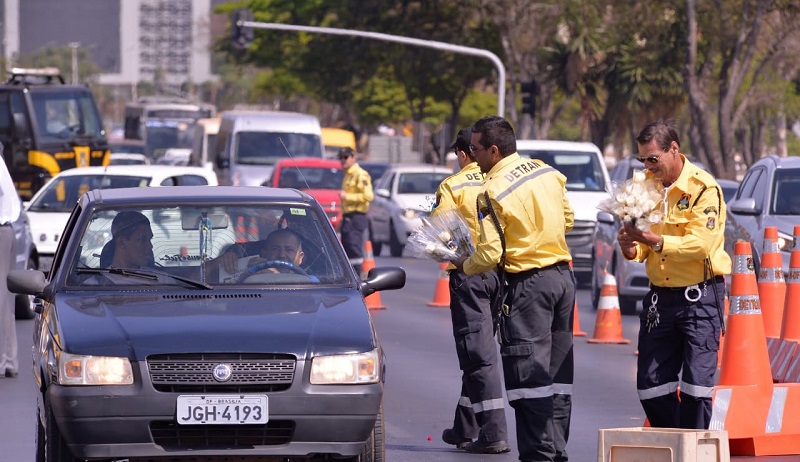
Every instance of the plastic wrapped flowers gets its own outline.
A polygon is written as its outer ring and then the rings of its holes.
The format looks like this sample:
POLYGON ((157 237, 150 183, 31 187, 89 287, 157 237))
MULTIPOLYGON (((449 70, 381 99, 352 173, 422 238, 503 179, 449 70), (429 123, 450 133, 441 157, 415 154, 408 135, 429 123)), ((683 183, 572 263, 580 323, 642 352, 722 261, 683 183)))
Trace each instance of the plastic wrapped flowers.
POLYGON ((615 214, 625 225, 635 227, 643 232, 653 224, 661 222, 664 216, 663 207, 663 186, 656 178, 648 178, 643 170, 636 170, 631 179, 617 186, 612 193, 612 197, 601 202, 597 209, 615 214))
POLYGON ((409 236, 407 246, 416 258, 430 258, 439 262, 446 262, 456 260, 463 256, 470 256, 474 251, 474 246, 470 231, 466 222, 456 209, 446 209, 431 217, 423 217, 421 227, 416 230, 409 236))

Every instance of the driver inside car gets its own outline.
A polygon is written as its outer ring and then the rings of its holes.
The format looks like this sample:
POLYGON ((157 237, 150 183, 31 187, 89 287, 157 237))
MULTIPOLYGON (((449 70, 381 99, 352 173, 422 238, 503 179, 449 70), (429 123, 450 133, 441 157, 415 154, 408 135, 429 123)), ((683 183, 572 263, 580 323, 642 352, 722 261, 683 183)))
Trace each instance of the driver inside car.
MULTIPOLYGON (((301 237, 293 230, 286 228, 279 228, 270 233, 259 251, 259 256, 252 258, 248 263, 248 267, 264 261, 277 261, 286 262, 299 268, 302 264, 305 255, 302 249, 301 237)), ((264 270, 275 273, 290 272, 286 269, 269 267, 264 270)))

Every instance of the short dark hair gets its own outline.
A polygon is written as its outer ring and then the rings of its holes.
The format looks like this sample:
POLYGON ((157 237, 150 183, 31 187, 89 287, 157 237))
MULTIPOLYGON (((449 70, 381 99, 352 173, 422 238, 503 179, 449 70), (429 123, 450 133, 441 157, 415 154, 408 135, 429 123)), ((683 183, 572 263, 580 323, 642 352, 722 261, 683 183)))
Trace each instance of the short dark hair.
POLYGON ((130 237, 137 226, 143 224, 150 226, 150 221, 145 215, 137 211, 120 211, 114 218, 111 225, 112 238, 126 237, 126 238, 130 237))
POLYGON ((487 148, 493 145, 497 147, 501 155, 505 157, 517 151, 516 138, 513 128, 507 120, 499 116, 488 116, 479 120, 473 125, 472 130, 473 134, 478 133, 480 136, 480 142, 483 148, 487 148))
POLYGON ((340 158, 345 158, 350 157, 355 155, 355 153, 353 149, 349 147, 342 147, 338 152, 337 157, 340 158))
POLYGON ((293 236, 298 242, 298 250, 302 250, 302 245, 303 239, 301 235, 296 231, 292 229, 288 228, 278 228, 269 233, 263 244, 265 247, 269 241, 274 237, 282 235, 286 235, 293 236))
POLYGON ((680 142, 675 119, 659 119, 646 125, 641 131, 636 138, 637 143, 644 146, 654 140, 661 150, 665 151, 669 149, 673 140, 680 148, 680 142))

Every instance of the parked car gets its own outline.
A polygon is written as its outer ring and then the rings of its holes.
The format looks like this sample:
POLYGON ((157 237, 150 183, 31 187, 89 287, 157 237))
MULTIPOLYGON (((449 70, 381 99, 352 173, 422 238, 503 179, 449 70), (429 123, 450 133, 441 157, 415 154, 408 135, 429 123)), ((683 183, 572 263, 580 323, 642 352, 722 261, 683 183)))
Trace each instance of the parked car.
POLYGON ((453 173, 448 167, 426 164, 403 164, 390 166, 373 186, 375 197, 370 206, 367 214, 369 221, 369 238, 372 244, 374 255, 380 255, 384 244, 389 245, 391 257, 401 257, 410 234, 421 225, 421 217, 428 216, 435 200, 435 193, 440 183, 453 173))
POLYGON ((276 163, 271 176, 261 186, 293 188, 307 192, 320 203, 334 228, 338 233, 342 218, 340 193, 344 174, 339 160, 314 158, 292 158, 280 160, 276 163))
MULTIPOLYGON (((616 279, 620 309, 623 314, 634 314, 638 309, 637 303, 645 296, 649 289, 649 283, 644 264, 628 260, 623 257, 616 240, 621 221, 609 213, 600 211, 597 214, 597 225, 593 238, 591 293, 593 306, 596 310, 605 272, 613 275, 616 279)), ((633 156, 618 161, 610 173, 612 185, 620 184, 631 179, 634 171, 644 169, 644 165, 633 156)), ((721 185, 725 202, 735 192, 738 182, 721 179, 717 182, 721 185)), ((693 163, 705 169, 704 164, 692 158, 693 163)))
POLYGON ((149 165, 150 161, 148 157, 144 154, 135 153, 115 152, 111 152, 109 158, 109 165, 149 165))
POLYGON ((385 432, 382 402, 386 365, 383 351, 363 298, 378 290, 403 288, 406 274, 400 267, 373 268, 363 282, 357 277, 319 204, 311 196, 295 190, 258 187, 175 187, 166 193, 155 188, 92 189, 79 197, 57 251, 52 272, 13 270, 9 277, 10 289, 41 299, 34 329, 33 371, 37 385, 36 436, 37 460, 152 460, 156 459, 295 460, 313 455, 321 460, 385 460, 385 432), (265 242, 235 242, 235 216, 254 216, 297 237, 305 257, 288 262, 284 258, 251 260, 265 242), (129 252, 130 242, 140 242, 150 255, 150 263, 119 268, 120 257, 106 267, 98 249, 116 241, 113 252, 129 252), (219 262, 221 255, 240 255, 242 273, 224 273, 219 262), (134 229, 130 241, 123 232, 134 229), (147 242, 135 236, 151 237, 147 242))
POLYGON ((593 143, 543 140, 518 140, 517 151, 522 157, 537 158, 557 169, 567 177, 567 197, 574 210, 574 227, 566 236, 568 246, 573 259, 573 267, 575 274, 583 280, 588 280, 592 270, 592 241, 597 221, 597 207, 601 201, 608 197, 610 180, 603 156, 599 149, 593 143))
POLYGON ((54 255, 68 218, 81 194, 92 189, 105 189, 127 187, 197 185, 217 185, 217 177, 212 171, 199 167, 185 167, 150 165, 117 165, 106 167, 90 167, 66 170, 53 177, 26 205, 26 210, 30 220, 31 231, 39 253, 39 268, 45 271, 50 270, 54 255))
POLYGON ((763 244, 764 229, 768 226, 777 227, 779 236, 779 246, 783 261, 783 269, 786 274, 788 270, 793 238, 793 227, 800 224, 800 157, 781 157, 770 155, 758 160, 748 169, 734 198, 728 205, 728 219, 725 232, 725 250, 733 257, 735 243, 740 240, 750 242, 756 272, 758 276, 763 244))
POLYGON ((371 161, 358 161, 359 166, 360 166, 369 173, 373 186, 377 181, 389 167, 391 164, 387 162, 371 161))

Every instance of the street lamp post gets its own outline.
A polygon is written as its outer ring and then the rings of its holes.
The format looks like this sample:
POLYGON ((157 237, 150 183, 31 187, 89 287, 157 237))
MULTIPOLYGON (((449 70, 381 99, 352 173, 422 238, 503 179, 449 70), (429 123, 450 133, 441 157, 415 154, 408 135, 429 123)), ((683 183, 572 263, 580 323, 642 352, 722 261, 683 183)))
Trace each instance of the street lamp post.
POLYGON ((72 71, 71 82, 73 85, 78 84, 79 78, 78 72, 78 68, 77 51, 80 46, 80 42, 70 42, 69 46, 71 49, 71 63, 72 71))

